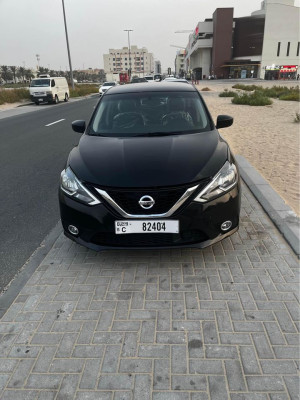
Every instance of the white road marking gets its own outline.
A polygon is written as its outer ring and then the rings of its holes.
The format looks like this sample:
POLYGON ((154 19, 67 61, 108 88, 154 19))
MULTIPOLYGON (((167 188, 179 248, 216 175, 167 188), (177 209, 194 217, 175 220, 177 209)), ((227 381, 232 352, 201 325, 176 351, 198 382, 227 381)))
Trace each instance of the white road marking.
POLYGON ((65 120, 66 119, 62 119, 58 120, 54 122, 50 123, 44 126, 46 126, 47 127, 60 122, 65 120))

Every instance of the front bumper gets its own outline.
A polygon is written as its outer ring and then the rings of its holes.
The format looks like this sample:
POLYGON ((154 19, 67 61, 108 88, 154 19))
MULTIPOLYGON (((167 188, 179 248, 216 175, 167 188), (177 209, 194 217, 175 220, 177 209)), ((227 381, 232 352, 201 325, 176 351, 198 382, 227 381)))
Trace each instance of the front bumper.
MULTIPOLYGON (((98 251, 106 249, 117 248, 121 249, 128 248, 158 248, 191 247, 204 248, 227 237, 237 231, 239 224, 240 202, 240 185, 238 184, 229 192, 218 198, 206 203, 200 203, 187 200, 188 201, 170 217, 161 219, 174 219, 179 220, 180 233, 152 233, 115 235, 115 221, 126 219, 122 217, 102 203, 95 206, 88 206, 78 202, 69 197, 61 190, 59 190, 59 195, 61 219, 65 235, 76 242, 89 248, 98 251), (221 231, 221 224, 225 221, 231 221, 232 225, 229 231, 225 232, 221 231), (71 235, 68 230, 68 225, 73 225, 77 227, 80 232, 77 236, 71 235)), ((144 220, 147 218, 140 218, 144 220)))
POLYGON ((53 100, 53 96, 52 94, 48 94, 46 95, 36 96, 30 95, 30 97, 31 101, 35 103, 40 102, 52 102, 53 100))

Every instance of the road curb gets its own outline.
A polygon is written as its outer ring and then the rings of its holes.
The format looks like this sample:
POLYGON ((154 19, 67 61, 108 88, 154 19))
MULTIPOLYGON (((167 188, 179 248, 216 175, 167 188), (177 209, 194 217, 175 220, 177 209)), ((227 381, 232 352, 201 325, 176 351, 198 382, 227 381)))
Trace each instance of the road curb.
POLYGON ((300 220, 296 213, 289 207, 281 197, 260 174, 242 155, 236 155, 236 159, 238 163, 241 177, 252 193, 261 205, 270 218, 298 257, 300 257, 300 220))
POLYGON ((38 248, 33 253, 10 283, 8 287, 5 288, 3 294, 0 295, 0 319, 2 317, 13 302, 21 290, 25 285, 36 269, 47 255, 62 232, 61 222, 59 221, 56 225, 44 239, 38 248))

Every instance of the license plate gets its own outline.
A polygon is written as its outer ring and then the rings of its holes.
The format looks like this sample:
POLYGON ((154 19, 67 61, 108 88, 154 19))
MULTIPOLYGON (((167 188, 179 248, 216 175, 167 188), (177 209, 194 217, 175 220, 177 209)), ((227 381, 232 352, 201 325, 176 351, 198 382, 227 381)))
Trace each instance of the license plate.
POLYGON ((41 102, 44 100, 41 98, 39 98, 38 101, 41 102))
POLYGON ((123 221, 115 221, 115 233, 118 234, 142 233, 179 233, 179 220, 139 220, 135 221, 131 220, 127 221, 121 220, 123 221))

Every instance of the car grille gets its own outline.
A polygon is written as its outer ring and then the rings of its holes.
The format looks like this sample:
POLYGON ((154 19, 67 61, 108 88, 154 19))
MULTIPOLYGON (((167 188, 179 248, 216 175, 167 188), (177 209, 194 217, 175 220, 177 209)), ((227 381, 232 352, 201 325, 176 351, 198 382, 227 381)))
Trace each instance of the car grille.
POLYGON ((191 230, 189 231, 185 231, 178 234, 169 234, 165 233, 157 234, 153 233, 141 234, 133 234, 117 235, 113 233, 98 233, 92 237, 91 242, 98 245, 116 247, 168 247, 184 245, 197 243, 202 242, 209 239, 203 232, 196 230, 191 230))
MULTIPOLYGON (((184 186, 172 188, 148 189, 113 189, 115 190, 107 189, 106 191, 109 195, 127 214, 138 215, 144 215, 163 214, 168 212, 181 197, 191 185, 187 186, 184 186), (151 209, 145 209, 140 206, 139 201, 144 196, 150 196, 154 199, 155 203, 151 209)), ((210 179, 206 179, 199 182, 198 192, 211 180, 210 179)), ((184 205, 188 203, 188 199, 184 204, 184 205)))

